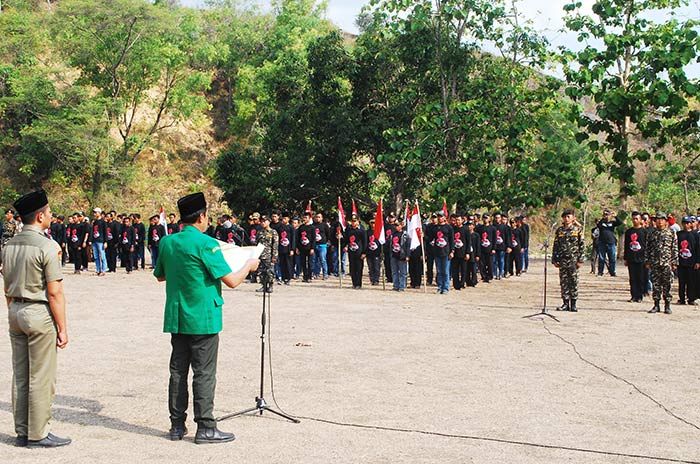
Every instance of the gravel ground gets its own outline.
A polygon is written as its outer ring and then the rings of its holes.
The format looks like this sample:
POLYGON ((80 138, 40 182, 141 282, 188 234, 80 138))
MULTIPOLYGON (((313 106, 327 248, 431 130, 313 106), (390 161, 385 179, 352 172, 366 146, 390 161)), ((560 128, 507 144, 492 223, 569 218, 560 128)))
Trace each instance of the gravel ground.
MULTIPOLYGON (((58 392, 54 406, 53 432, 75 439, 71 446, 56 450, 14 449, 10 391, 11 361, 6 318, 0 320, 0 359, 4 367, 0 380, 0 462, 15 463, 71 462, 76 463, 186 462, 363 463, 619 463, 700 462, 700 309, 676 305, 673 316, 645 314, 650 305, 628 303, 626 276, 597 278, 583 272, 579 314, 556 313, 561 322, 526 315, 538 312, 542 299, 542 261, 535 261, 526 275, 443 295, 411 291, 401 294, 369 286, 360 291, 338 288, 337 280, 277 288, 272 297, 271 337, 276 399, 284 410, 303 419, 298 425, 270 415, 240 417, 221 422, 220 428, 237 434, 237 440, 229 444, 198 446, 192 442, 196 425, 189 419, 190 435, 180 443, 166 440, 169 337, 161 332, 164 289, 147 271, 106 277, 66 275, 65 285, 69 308, 69 347, 59 354, 58 392)), ((250 283, 226 292, 225 318, 219 355, 216 413, 221 415, 252 406, 259 387, 259 342, 261 298, 250 283)), ((558 303, 556 270, 550 268, 550 306, 558 303)), ((268 382, 265 397, 272 404, 268 382)))

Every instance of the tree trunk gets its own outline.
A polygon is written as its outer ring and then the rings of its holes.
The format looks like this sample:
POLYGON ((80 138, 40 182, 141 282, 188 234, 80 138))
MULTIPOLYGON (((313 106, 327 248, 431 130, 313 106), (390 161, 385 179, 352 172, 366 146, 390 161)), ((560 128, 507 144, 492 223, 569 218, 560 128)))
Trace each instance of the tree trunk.
POLYGON ((92 193, 91 204, 96 204, 98 200, 101 193, 103 181, 102 164, 102 152, 100 151, 96 158, 95 165, 95 169, 93 174, 92 185, 92 193))
POLYGON ((688 187, 688 178, 687 174, 684 174, 682 182, 683 183, 684 197, 685 210, 686 214, 690 214, 689 202, 688 187))

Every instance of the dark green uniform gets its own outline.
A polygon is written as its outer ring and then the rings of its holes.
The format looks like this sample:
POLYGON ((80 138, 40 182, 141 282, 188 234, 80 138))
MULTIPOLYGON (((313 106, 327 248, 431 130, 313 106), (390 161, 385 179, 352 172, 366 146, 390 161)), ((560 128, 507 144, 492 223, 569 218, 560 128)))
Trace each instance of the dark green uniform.
POLYGON ((577 263, 583 263, 583 236, 580 228, 574 225, 567 227, 561 226, 556 230, 555 235, 552 257, 552 263, 558 266, 559 270, 560 282, 562 299, 565 303, 575 301, 578 297, 578 281, 579 275, 577 263))
POLYGON ((175 425, 183 425, 187 417, 188 395, 187 377, 191 366, 193 375, 194 418, 200 426, 211 428, 216 425, 213 413, 219 333, 222 329, 222 307, 224 302, 221 292, 221 278, 230 273, 231 269, 224 258, 218 241, 192 226, 185 226, 181 233, 167 236, 160 241, 158 258, 154 276, 166 279, 166 300, 163 332, 171 333, 172 352, 170 362, 169 405, 171 422, 175 425))

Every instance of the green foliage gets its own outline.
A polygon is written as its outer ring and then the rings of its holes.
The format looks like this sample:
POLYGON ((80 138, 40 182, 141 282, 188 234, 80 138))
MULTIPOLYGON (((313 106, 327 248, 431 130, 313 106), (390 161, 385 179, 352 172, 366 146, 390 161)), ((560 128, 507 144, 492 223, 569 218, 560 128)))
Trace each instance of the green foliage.
POLYGON ((598 0, 593 5, 594 17, 580 13, 581 2, 568 4, 565 8, 567 12, 566 26, 578 35, 578 41, 587 45, 578 52, 562 50, 565 74, 568 84, 567 95, 577 100, 590 99, 595 105, 595 114, 579 113, 575 115, 582 132, 578 139, 582 142, 588 141, 589 136, 596 138, 588 145, 597 155, 594 160, 600 172, 605 171, 620 182, 620 195, 625 196, 638 192, 633 180, 635 161, 647 162, 651 155, 646 149, 631 147, 633 138, 644 138, 663 146, 683 127, 698 124, 698 112, 688 112, 688 100, 698 96, 698 82, 686 76, 687 66, 695 61, 700 43, 697 32, 698 20, 681 21, 674 19, 658 24, 648 19, 647 12, 667 8, 676 8, 688 2, 679 0, 648 0, 640 1, 598 0))

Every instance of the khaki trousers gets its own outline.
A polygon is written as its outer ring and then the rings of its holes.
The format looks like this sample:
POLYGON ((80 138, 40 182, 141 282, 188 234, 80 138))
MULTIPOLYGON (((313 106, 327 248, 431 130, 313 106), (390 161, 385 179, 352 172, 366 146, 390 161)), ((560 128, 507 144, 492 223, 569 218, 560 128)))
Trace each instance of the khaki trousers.
POLYGON ((9 330, 12 347, 13 375, 12 396, 15 431, 18 436, 27 436, 29 440, 41 440, 48 435, 51 416, 51 408, 55 392, 56 369, 57 365, 56 328, 48 304, 11 302, 9 310, 9 330))

